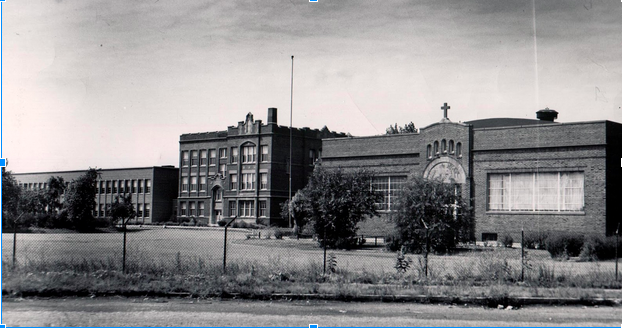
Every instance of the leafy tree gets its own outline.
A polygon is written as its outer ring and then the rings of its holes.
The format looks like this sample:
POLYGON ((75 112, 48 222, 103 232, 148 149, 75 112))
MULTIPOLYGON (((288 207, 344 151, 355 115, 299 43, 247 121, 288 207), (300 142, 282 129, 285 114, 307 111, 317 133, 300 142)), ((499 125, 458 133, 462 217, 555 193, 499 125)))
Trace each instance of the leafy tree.
POLYGON ((64 209, 66 212, 67 218, 74 228, 78 230, 88 230, 94 228, 95 222, 92 211, 96 204, 95 198, 96 194, 96 184, 98 176, 97 170, 91 168, 83 175, 72 181, 67 188, 65 195, 64 209))
POLYGON ((7 171, 2 167, 2 216, 4 221, 3 224, 6 227, 10 226, 7 223, 17 219, 19 210, 19 206, 21 193, 21 189, 18 185, 16 180, 13 175, 11 171, 7 171))
POLYGON ((460 195, 456 193, 456 185, 434 180, 430 180, 412 176, 405 184, 397 203, 397 211, 393 217, 399 242, 403 246, 408 250, 423 253, 425 257, 426 273, 427 271, 427 256, 430 251, 444 252, 456 246, 456 242, 463 242, 472 240, 474 224, 470 209, 460 195))
POLYGON ((45 193, 41 190, 23 190, 20 197, 19 206, 20 213, 38 214, 45 212, 45 193))
MULTIPOLYGON (((376 203, 380 201, 381 196, 370 188, 372 176, 368 171, 361 170, 350 173, 345 173, 340 170, 328 170, 318 167, 313 172, 306 187, 299 191, 299 198, 303 205, 300 213, 304 213, 307 221, 313 225, 314 230, 321 245, 333 248, 349 248, 356 244, 356 238, 357 224, 368 216, 377 216, 376 203)), ((298 220, 303 220, 299 216, 298 220)))
POLYGON ((404 125, 404 127, 398 126, 397 123, 393 126, 389 126, 386 130, 386 135, 393 134, 398 134, 413 133, 417 133, 418 131, 415 126, 413 122, 412 121, 409 123, 404 125))
POLYGON ((131 193, 126 196, 122 195, 115 197, 115 201, 109 205, 108 212, 111 218, 111 224, 116 225, 120 223, 124 226, 128 221, 136 216, 134 205, 132 202, 131 193))
POLYGON ((62 208, 62 204, 60 200, 61 195, 65 192, 66 184, 63 177, 57 176, 58 177, 51 176, 47 182, 47 188, 45 191, 45 203, 47 207, 49 214, 55 214, 59 212, 62 208))
POLYGON ((282 204, 281 212, 281 216, 285 221, 289 220, 290 212, 292 218, 294 222, 294 226, 297 233, 301 232, 308 222, 308 215, 305 210, 305 192, 299 191, 291 198, 291 203, 287 201, 282 204))

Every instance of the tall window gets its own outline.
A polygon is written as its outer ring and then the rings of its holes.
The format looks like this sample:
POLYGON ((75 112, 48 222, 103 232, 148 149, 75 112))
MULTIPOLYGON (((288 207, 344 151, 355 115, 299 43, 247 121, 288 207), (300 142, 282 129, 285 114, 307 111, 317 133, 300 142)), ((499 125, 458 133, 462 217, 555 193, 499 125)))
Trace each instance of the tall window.
POLYGON ((219 173, 223 176, 225 176, 226 172, 226 164, 220 164, 219 167, 219 173))
POLYGON ((188 181, 189 183, 188 177, 182 177, 182 192, 187 192, 188 190, 188 186, 189 188, 188 181))
POLYGON ((125 183, 125 181, 121 180, 119 182, 119 193, 123 194, 125 191, 125 187, 124 189, 125 183))
POLYGON ((244 190, 254 190, 255 188, 255 173, 243 173, 242 176, 242 184, 241 189, 244 190))
POLYGON ((229 204, 229 216, 235 216, 237 212, 236 209, 236 202, 234 201, 230 201, 229 204))
POLYGON ((132 180, 132 193, 136 193, 138 188, 138 181, 136 180, 132 180))
POLYGON ((256 154, 256 147, 254 146, 246 146, 242 147, 242 163, 253 163, 255 162, 256 154))
POLYGON ((462 145, 459 141, 456 145, 456 156, 458 157, 462 157, 462 152, 461 147, 462 149, 462 145))
POLYGON ((219 157, 222 158, 226 158, 227 156, 227 149, 225 148, 220 148, 219 151, 219 157))
POLYGON ((144 215, 145 217, 149 217, 150 215, 150 204, 145 204, 144 207, 144 215))
POLYGON ((114 180, 116 181, 113 181, 112 193, 117 193, 118 191, 118 181, 114 180))
POLYGON ((191 216, 195 216, 196 214, 196 203, 194 202, 190 202, 189 207, 189 215, 191 216))
POLYGON ((237 147, 232 147, 231 150, 231 163, 238 163, 239 151, 237 147))
POLYGON ((206 189, 206 176, 200 176, 199 179, 199 190, 201 191, 205 191, 206 189))
POLYGON ((198 155, 198 151, 194 150, 192 150, 191 153, 191 166, 197 166, 199 163, 198 155))
POLYGON ((104 217, 105 215, 105 204, 99 204, 99 217, 104 217))
POLYGON ((215 195, 215 201, 220 202, 222 201, 222 189, 219 188, 216 192, 215 195))
POLYGON ((143 217, 143 204, 138 204, 136 214, 137 217, 143 217))
POLYGON ((314 164, 316 155, 316 153, 314 149, 310 149, 309 152, 309 162, 310 164, 314 164))
POLYGON ((382 199, 380 203, 377 203, 377 209, 380 211, 391 211, 395 210, 396 202, 402 192, 403 186, 406 181, 406 177, 402 176, 393 176, 389 177, 374 177, 372 181, 372 187, 374 191, 378 192, 382 195, 382 199))
POLYGON ((582 211, 584 204, 584 172, 548 172, 544 173, 522 173, 488 174, 488 210, 497 211, 551 211, 555 212, 582 211))
POLYGON ((266 217, 267 215, 267 202, 265 201, 259 201, 259 217, 266 217))
POLYGON ((432 156, 432 147, 429 143, 427 146, 427 158, 432 158, 433 154, 432 156))
POLYGON ((198 202, 199 206, 198 215, 200 216, 204 216, 205 214, 205 203, 204 201, 200 201, 198 202))
POLYGON ((439 143, 440 142, 436 141, 434 143, 434 154, 432 155, 438 155, 439 153, 439 143))
POLYGON ((268 174, 266 173, 260 173, 261 183, 260 188, 261 190, 265 190, 268 189, 268 174))
POLYGON ((150 193, 151 191, 151 181, 152 180, 149 179, 145 180, 145 191, 146 193, 150 193))
POLYGON ((190 188, 192 188, 189 190, 193 191, 197 191, 197 186, 198 188, 197 184, 198 180, 196 176, 192 176, 191 179, 191 184, 190 188))
POLYGON ((138 193, 143 193, 143 189, 144 187, 143 182, 144 184, 143 180, 138 180, 138 193))
POLYGON ((187 214, 187 203, 185 202, 180 202, 180 215, 182 216, 186 216, 187 214))
POLYGON ((445 139, 444 138, 441 142, 441 151, 443 154, 447 153, 447 143, 445 139))
POLYGON ((230 190, 237 190, 237 186, 238 182, 237 178, 237 174, 230 174, 230 190))
POLYGON ((206 166, 207 164, 207 151, 205 150, 201 150, 200 153, 200 165, 202 166, 206 166))
POLYGON ((239 211, 239 216, 242 217, 254 217, 255 215, 254 202, 253 200, 243 200, 239 201, 240 206, 239 211))
POLYGON ((216 164, 216 150, 214 149, 210 149, 209 152, 209 165, 211 166, 215 166, 216 164))
POLYGON ((268 160, 268 147, 267 145, 263 145, 259 148, 261 148, 261 159, 260 157, 261 162, 267 162, 268 160))
POLYGON ((182 166, 188 166, 189 164, 189 152, 187 151, 182 151, 182 166))
POLYGON ((454 154, 454 142, 455 141, 451 140, 449 142, 449 150, 448 148, 449 154, 454 154))

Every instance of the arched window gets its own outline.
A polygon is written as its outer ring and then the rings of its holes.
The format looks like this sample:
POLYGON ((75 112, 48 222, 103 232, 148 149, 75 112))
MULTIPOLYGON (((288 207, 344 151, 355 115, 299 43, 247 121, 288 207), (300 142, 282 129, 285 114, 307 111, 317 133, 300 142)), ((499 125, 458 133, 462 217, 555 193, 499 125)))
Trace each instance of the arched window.
POLYGON ((449 142, 449 150, 448 148, 449 154, 454 154, 454 142, 455 141, 451 140, 449 142))
POLYGON ((445 139, 444 138, 441 142, 441 151, 443 154, 447 153, 447 143, 445 139))
POLYGON ((439 143, 440 142, 436 141, 434 143, 434 155, 440 154, 439 153, 439 143))
POLYGON ((427 146, 427 158, 432 158, 432 147, 429 143, 427 146))
POLYGON ((456 145, 456 153, 457 157, 462 157, 461 146, 462 146, 460 142, 459 141, 456 145))

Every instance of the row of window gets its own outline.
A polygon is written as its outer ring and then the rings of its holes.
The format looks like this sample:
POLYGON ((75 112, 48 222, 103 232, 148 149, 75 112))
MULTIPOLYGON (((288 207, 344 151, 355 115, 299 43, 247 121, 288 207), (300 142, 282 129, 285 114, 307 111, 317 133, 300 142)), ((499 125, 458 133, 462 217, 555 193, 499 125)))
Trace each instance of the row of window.
POLYGON ((584 207, 584 172, 547 172, 543 173, 522 173, 488 174, 488 210, 495 211, 541 211, 560 212, 583 211, 584 207))
POLYGON ((137 180, 110 180, 98 181, 96 187, 96 192, 99 194, 112 194, 135 193, 151 193, 151 179, 139 179, 137 180))
MULTIPOLYGON (((223 148, 218 149, 218 157, 217 159, 216 149, 193 150, 187 151, 182 151, 182 167, 193 166, 216 166, 219 162, 221 166, 227 163, 227 159, 232 164, 238 163, 239 159, 240 149, 237 147, 232 147, 229 149, 223 148), (226 152, 230 150, 230 157, 226 152)), ((253 145, 241 146, 241 159, 242 163, 255 163, 257 159, 257 151, 256 146, 253 145)), ((260 145, 260 156, 259 160, 266 163, 269 159, 268 154, 268 145, 260 145)))
POLYGON ((459 158, 462 157, 462 146, 461 142, 457 142, 454 149, 454 141, 450 139, 448 143, 446 139, 442 139, 439 145, 439 141, 434 141, 433 145, 428 143, 427 148, 427 158, 430 159, 435 156, 439 156, 442 154, 446 154, 455 155, 459 158))
MULTIPOLYGON (((238 174, 229 174, 229 184, 230 190, 241 190, 245 191, 250 190, 255 190, 256 186, 256 173, 241 173, 241 181, 238 181, 238 174)), ((192 176, 190 177, 182 177, 182 181, 181 188, 182 192, 186 192, 190 191, 193 192, 200 191, 205 192, 207 187, 207 176, 192 176)), ((260 190, 268 190, 268 173, 260 173, 260 184, 259 186, 260 190)))
POLYGON ((47 189, 47 183, 18 183, 18 185, 22 187, 25 190, 43 190, 47 189))
MULTIPOLYGON (((255 217, 255 200, 241 200, 236 203, 236 201, 229 201, 228 213, 230 217, 236 215, 239 217, 255 217), (237 209, 237 204, 239 204, 239 211, 235 210, 237 209)), ((208 216, 205 210, 206 209, 204 201, 191 201, 189 202, 180 202, 180 216, 195 216, 204 217, 208 216)), ((267 201, 259 201, 259 217, 267 217, 267 201)))
MULTIPOLYGON (((136 217, 138 218, 149 217, 150 215, 150 211, 151 207, 150 204, 144 204, 140 203, 136 205, 136 217)), ((112 204, 105 204, 101 203, 103 204, 99 204, 99 206, 94 209, 93 214, 96 217, 106 217, 107 209, 112 204)))

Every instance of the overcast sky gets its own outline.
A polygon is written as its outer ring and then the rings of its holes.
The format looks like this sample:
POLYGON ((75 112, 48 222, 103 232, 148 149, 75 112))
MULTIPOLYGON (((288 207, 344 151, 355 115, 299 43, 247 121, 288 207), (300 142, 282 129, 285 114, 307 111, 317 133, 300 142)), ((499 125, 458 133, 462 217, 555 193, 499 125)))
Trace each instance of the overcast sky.
POLYGON ((396 1, 386 0, 320 0, 315 4, 304 0, 268 1, 140 0, 9 0, 3 3, 3 156, 9 159, 9 171, 22 172, 165 165, 178 165, 179 134, 223 130, 243 119, 248 112, 265 122, 268 107, 277 107, 280 125, 289 125, 291 56, 295 55, 293 126, 329 129, 360 136, 382 134, 390 124, 413 122, 419 128, 441 120, 443 102, 450 103, 449 119, 459 121, 496 117, 534 118, 537 110, 548 107, 559 111, 559 122, 602 120, 622 121, 622 3, 616 0, 535 1, 531 0, 491 1, 465 0, 396 1))

